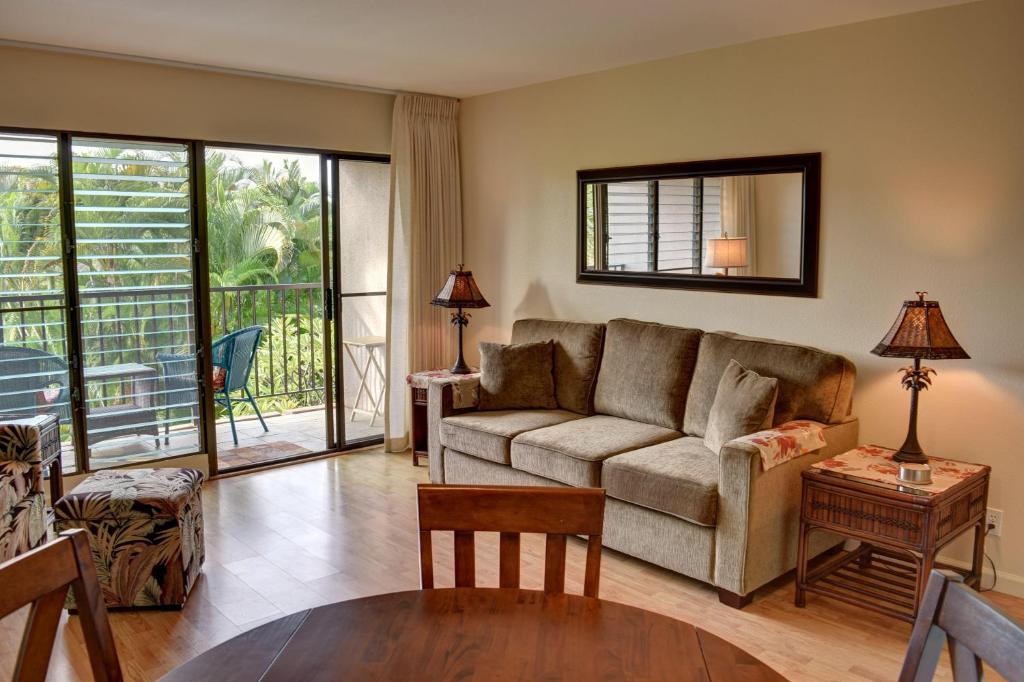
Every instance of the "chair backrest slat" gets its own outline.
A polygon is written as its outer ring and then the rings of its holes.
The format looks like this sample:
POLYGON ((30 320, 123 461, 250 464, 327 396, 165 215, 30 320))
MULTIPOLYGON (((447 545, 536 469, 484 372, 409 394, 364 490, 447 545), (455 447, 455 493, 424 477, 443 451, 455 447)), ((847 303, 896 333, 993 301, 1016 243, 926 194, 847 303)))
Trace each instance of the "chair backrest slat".
POLYGON ((42 596, 31 605, 24 632, 19 653, 18 668, 15 678, 20 680, 35 677, 35 671, 41 672, 38 679, 43 680, 49 663, 66 594, 65 590, 55 590, 42 596))
POLYGON ((499 549, 499 586, 503 588, 517 588, 520 583, 520 534, 512 532, 500 532, 499 549))
POLYGON ((600 576, 600 560, 602 545, 602 540, 601 536, 591 536, 588 541, 586 568, 584 586, 584 595, 597 596, 600 576))
POLYGON ((921 602, 900 677, 900 682, 919 682, 932 679, 941 654, 943 635, 948 642, 955 682, 975 682, 981 678, 982 660, 1008 679, 1019 679, 1024 669, 1024 628, 1002 611, 984 599, 961 582, 959 577, 933 571, 921 602))
POLYGON ((455 531, 454 538, 455 582, 456 587, 475 587, 475 550, 474 533, 470 531, 455 531))
POLYGON ((433 577, 432 550, 431 531, 420 531, 419 536, 421 575, 422 588, 427 589, 433 588, 434 584, 433 577))
POLYGON ((559 593, 564 592, 565 586, 566 540, 565 534, 548 534, 546 539, 545 558, 544 591, 550 593, 559 593))
POLYGON ((62 533, 57 540, 0 564, 0 584, 18 587, 0 591, 0 619, 27 605, 31 605, 16 665, 15 679, 24 682, 45 681, 62 609, 69 585, 74 593, 94 679, 103 682, 119 682, 122 678, 117 653, 97 578, 86 531, 79 529, 62 533))
POLYGON ((949 638, 949 647, 951 663, 956 682, 980 682, 982 675, 982 660, 962 642, 949 638))
POLYGON ((454 531, 455 571, 455 587, 475 587, 475 532, 499 532, 499 586, 505 588, 517 588, 520 583, 520 533, 546 534, 544 587, 547 592, 562 593, 565 587, 566 543, 568 535, 588 535, 587 560, 583 594, 596 597, 598 593, 605 494, 603 489, 528 487, 436 485, 424 484, 418 487, 421 572, 423 588, 433 588, 434 580, 430 532, 435 531, 454 531))

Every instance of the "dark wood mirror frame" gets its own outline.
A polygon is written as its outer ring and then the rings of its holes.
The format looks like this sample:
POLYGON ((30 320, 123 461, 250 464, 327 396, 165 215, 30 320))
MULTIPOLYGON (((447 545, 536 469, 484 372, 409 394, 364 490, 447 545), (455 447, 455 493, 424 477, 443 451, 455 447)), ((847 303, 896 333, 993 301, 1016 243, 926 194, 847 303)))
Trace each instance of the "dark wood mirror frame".
POLYGON ((727 292, 805 297, 817 297, 821 170, 821 153, 796 154, 597 169, 577 171, 577 282, 584 283, 704 290, 727 292), (800 277, 792 278, 698 275, 673 273, 631 272, 586 270, 586 189, 588 184, 600 182, 647 181, 694 177, 711 177, 801 172, 803 179, 801 251, 800 258, 800 277))

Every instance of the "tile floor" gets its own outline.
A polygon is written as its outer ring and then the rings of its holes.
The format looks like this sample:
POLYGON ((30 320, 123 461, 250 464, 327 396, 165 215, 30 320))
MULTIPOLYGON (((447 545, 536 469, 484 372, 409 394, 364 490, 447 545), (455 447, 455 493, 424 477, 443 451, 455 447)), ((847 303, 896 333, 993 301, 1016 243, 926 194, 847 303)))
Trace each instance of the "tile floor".
MULTIPOLYGON (((323 409, 310 409, 282 414, 264 415, 269 430, 265 432, 256 417, 237 420, 238 444, 233 443, 230 425, 226 419, 217 423, 217 446, 219 466, 222 471, 255 463, 267 463, 308 452, 317 452, 327 449, 323 409)), ((161 453, 166 447, 163 441, 144 436, 131 436, 105 441, 92 450, 93 467, 117 466, 139 461, 150 461, 176 454, 187 454, 195 451, 195 435, 176 438, 172 429, 170 446, 177 452, 161 453)), ((351 420, 351 411, 346 408, 345 439, 349 442, 383 436, 383 419, 378 417, 373 425, 369 424, 369 415, 360 413, 351 420)), ((66 448, 64 462, 66 470, 74 470, 74 455, 66 448)))

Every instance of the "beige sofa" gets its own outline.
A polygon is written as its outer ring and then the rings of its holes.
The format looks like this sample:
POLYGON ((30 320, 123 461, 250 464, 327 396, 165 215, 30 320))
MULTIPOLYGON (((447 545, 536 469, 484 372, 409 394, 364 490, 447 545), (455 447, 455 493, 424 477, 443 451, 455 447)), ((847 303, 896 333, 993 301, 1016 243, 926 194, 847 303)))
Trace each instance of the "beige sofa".
MULTIPOLYGON (((716 586, 722 602, 740 608, 752 599, 754 590, 795 567, 802 470, 817 461, 856 446, 858 422, 849 415, 856 368, 843 357, 817 349, 723 332, 709 332, 629 320, 613 320, 606 324, 523 319, 513 325, 512 344, 553 339, 556 410, 479 411, 466 402, 467 391, 453 392, 453 385, 435 381, 429 388, 429 471, 434 483, 597 486, 607 489, 604 545, 716 586), (757 447, 740 440, 729 441, 717 455, 704 446, 703 436, 719 380, 731 358, 762 375, 780 379, 774 426, 800 418, 822 423, 826 446, 765 470, 757 447)), ((810 548, 815 555, 836 542, 823 535, 810 548)))

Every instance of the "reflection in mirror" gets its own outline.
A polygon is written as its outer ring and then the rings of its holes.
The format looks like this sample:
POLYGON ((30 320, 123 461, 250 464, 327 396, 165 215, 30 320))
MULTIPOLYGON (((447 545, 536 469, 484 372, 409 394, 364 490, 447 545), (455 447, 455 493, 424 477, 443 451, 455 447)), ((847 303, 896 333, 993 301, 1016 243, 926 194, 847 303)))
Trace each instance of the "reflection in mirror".
POLYGON ((786 172, 586 183, 584 187, 585 255, 584 270, 596 272, 625 272, 791 279, 800 278, 804 173, 786 172))

